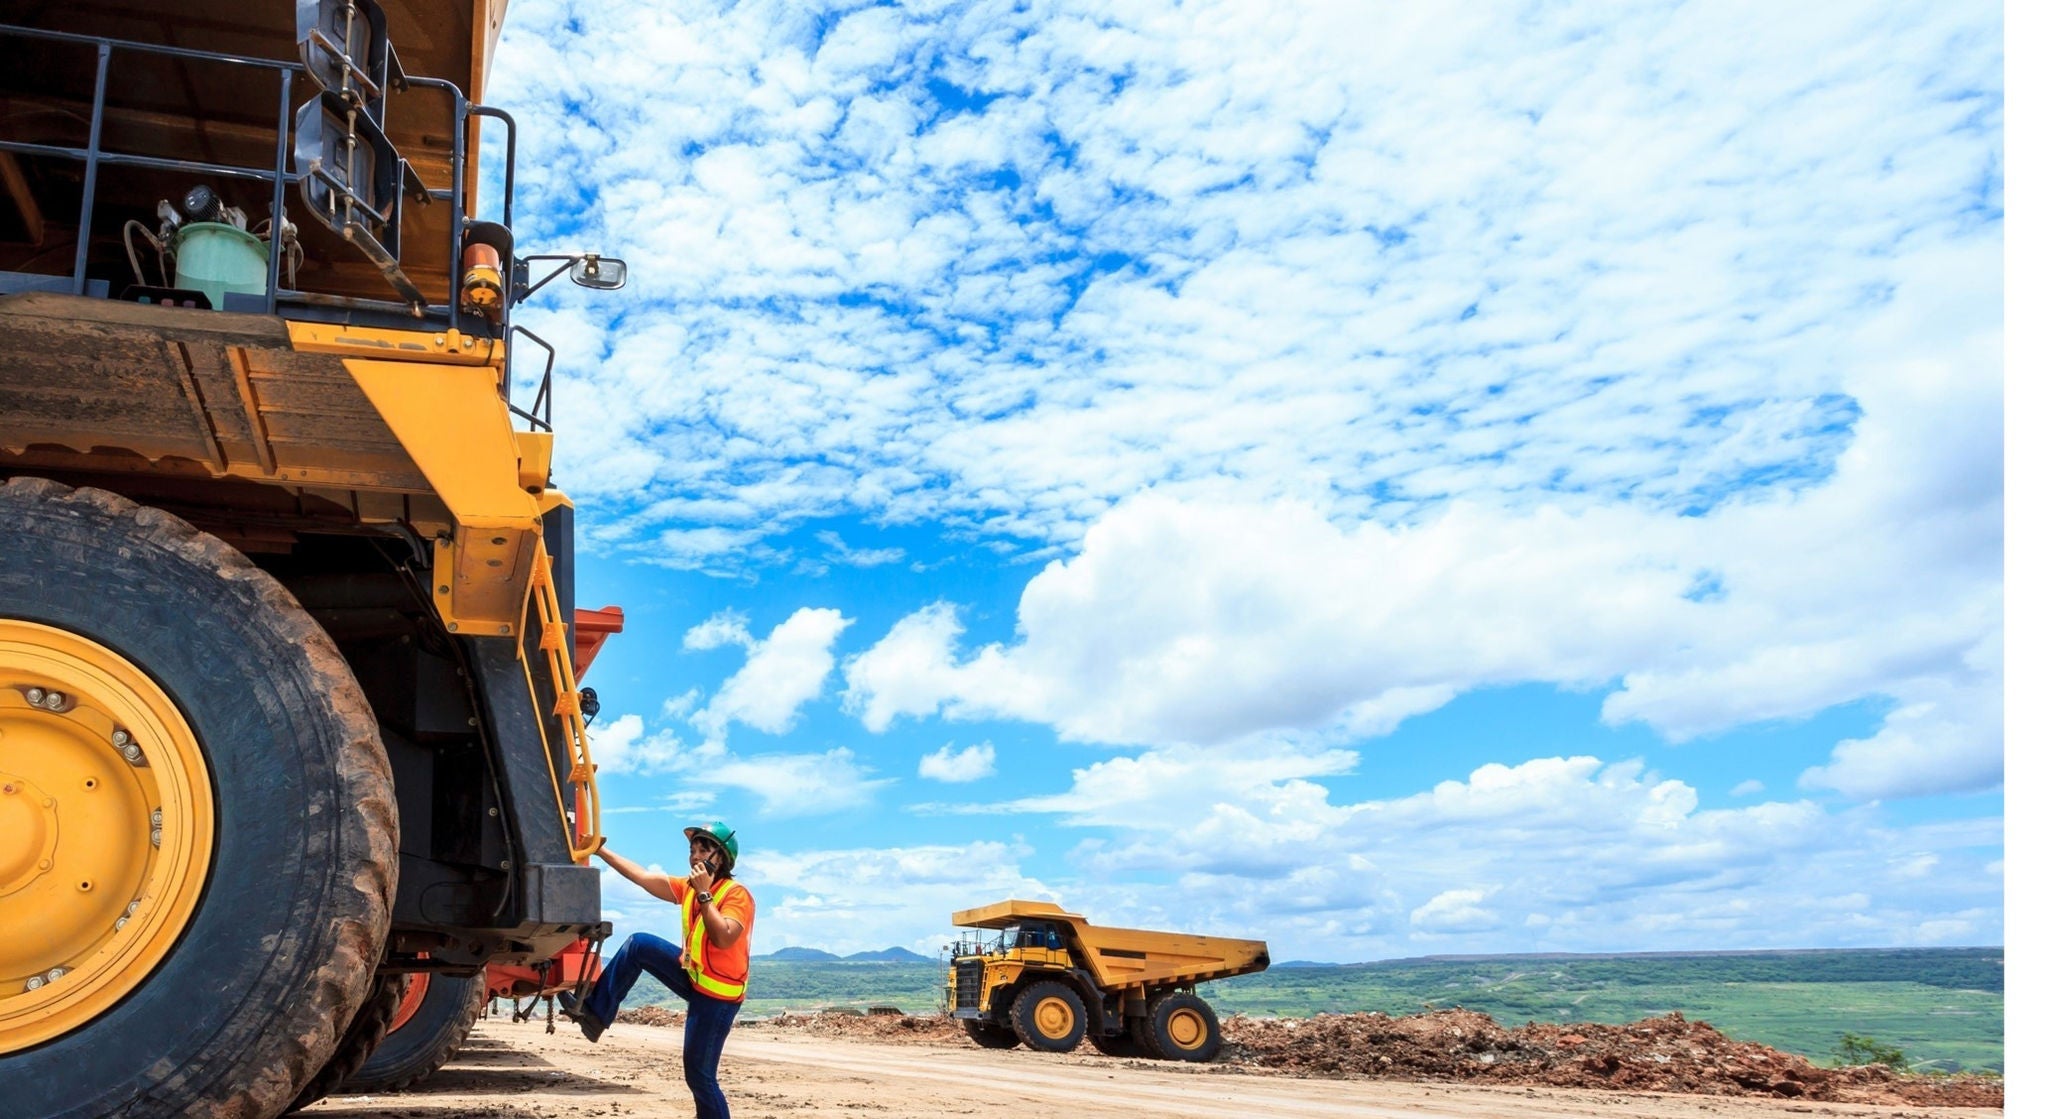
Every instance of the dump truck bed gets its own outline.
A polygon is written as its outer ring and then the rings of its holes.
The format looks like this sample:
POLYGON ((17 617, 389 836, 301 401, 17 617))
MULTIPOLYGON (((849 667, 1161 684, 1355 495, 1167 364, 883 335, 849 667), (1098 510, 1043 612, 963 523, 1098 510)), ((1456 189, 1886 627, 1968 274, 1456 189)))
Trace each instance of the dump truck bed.
POLYGON ((1046 921, 1064 927, 1068 949, 1084 963, 1104 990, 1161 984, 1177 985, 1211 981, 1265 970, 1271 962, 1265 941, 1091 925, 1085 918, 1045 902, 1010 900, 954 913, 953 921, 959 927, 999 929, 1013 926, 1024 920, 1046 921))

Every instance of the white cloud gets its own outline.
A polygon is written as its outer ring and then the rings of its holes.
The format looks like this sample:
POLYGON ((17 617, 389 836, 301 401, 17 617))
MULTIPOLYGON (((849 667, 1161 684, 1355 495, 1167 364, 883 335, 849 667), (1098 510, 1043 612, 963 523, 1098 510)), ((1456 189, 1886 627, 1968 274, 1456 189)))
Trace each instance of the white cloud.
POLYGON ((1449 19, 1383 6, 1135 3, 1059 9, 976 4, 845 13, 825 33, 774 3, 636 5, 617 0, 541 0, 512 9, 493 82, 525 119, 522 182, 533 198, 590 198, 528 216, 525 240, 598 242, 634 261, 634 285, 600 310, 550 291, 523 312, 564 349, 556 385, 564 478, 629 523, 593 545, 736 574, 814 516, 948 521, 976 532, 1068 544, 1111 503, 1145 489, 1232 481, 1256 496, 1324 501, 1340 519, 1400 520, 1454 497, 1516 507, 1638 501, 1673 510, 1753 488, 1796 489, 1826 475, 1843 442, 1841 337, 1877 317, 1927 245, 1995 228, 2002 210, 2001 16, 1987 3, 1781 10, 1737 3, 1651 14, 1562 6, 1525 20, 1478 7, 1449 19))
POLYGON ((1934 873, 1928 857, 1968 864, 2001 842, 1997 818, 1912 827, 1888 827, 1869 807, 1830 811, 1811 801, 1761 803, 1738 809, 1701 809, 1696 790, 1631 761, 1609 763, 1589 756, 1541 758, 1513 766, 1492 764, 1414 795, 1347 803, 1331 798, 1328 784, 1296 775, 1323 768, 1311 756, 1283 754, 1279 773, 1262 778, 1233 747, 1182 747, 1099 763, 1077 773, 1069 794, 1012 803, 1009 809, 1057 812, 1069 824, 1101 826, 1121 813, 1122 827, 1076 843, 1068 858, 1081 885, 1066 890, 1073 903, 1131 923, 1170 913, 1183 924, 1218 931, 1255 928, 1277 944, 1359 960, 1412 952, 1420 935, 1453 952, 1677 949, 1738 939, 1750 947, 1856 945, 1891 935, 1956 943, 1999 943, 1998 878, 1934 873), (1859 898, 1851 909, 1813 906, 1814 897, 1859 898), (1930 922, 1956 922, 1940 937, 1923 930, 1930 922))
POLYGON ((1441 892, 1411 912, 1408 922, 1419 932, 1467 933, 1491 931, 1502 923, 1499 915, 1481 905, 1493 891, 1484 889, 1460 889, 1441 892))
POLYGON ((689 715, 690 724, 705 735, 707 745, 722 749, 728 726, 735 721, 770 734, 784 734, 794 727, 798 708, 822 693, 825 679, 835 665, 831 647, 851 621, 835 610, 802 607, 774 629, 765 640, 755 641, 747 630, 745 616, 725 612, 691 629, 684 640, 686 649, 708 649, 735 643, 747 648, 747 660, 735 674, 726 680, 703 708, 689 715))
POLYGON ((696 688, 692 688, 683 694, 670 697, 663 701, 662 712, 664 718, 679 721, 685 720, 697 710, 703 699, 702 691, 696 688))
POLYGON ((947 783, 965 783, 991 776, 996 772, 995 765, 996 752, 992 743, 985 742, 956 750, 950 742, 937 751, 920 757, 918 768, 918 776, 947 783))
POLYGON ((837 532, 823 531, 816 534, 817 539, 828 546, 828 558, 833 561, 857 567, 871 567, 899 563, 905 559, 907 554, 903 548, 854 548, 848 545, 837 532))
POLYGON ((748 618, 744 612, 725 609, 686 631, 682 647, 687 651, 705 651, 727 646, 738 646, 752 651, 757 645, 748 628, 748 618))
POLYGON ((1739 798, 1753 796, 1765 791, 1767 787, 1762 781, 1755 779, 1747 779, 1734 786, 1729 792, 1730 796, 1739 798))
POLYGON ((1271 731, 1371 734, 1474 688, 1534 681, 1573 687, 1619 683, 1602 708, 1609 722, 1644 721, 1675 741, 1876 696, 1894 708, 1875 737, 1839 745, 1832 763, 1806 773, 1803 784, 1865 799, 1984 789, 2001 780, 2002 597, 1997 304, 1975 251, 1926 257, 1929 275, 1897 294, 1898 315, 1845 351, 1864 412, 1833 476, 1796 494, 1735 498, 1698 516, 1640 505, 1512 510, 1459 500, 1412 524, 1349 523, 1312 504, 1146 493, 1121 502, 1091 525, 1072 558, 1054 561, 1029 582, 1018 604, 1015 642, 962 650, 956 609, 942 601, 904 619, 846 665, 847 703, 877 732, 899 717, 1008 718, 1047 722, 1069 738, 1118 744, 1213 743, 1271 731), (1937 343, 1919 329, 1929 320, 1980 327, 1937 343))
MULTIPOLYGON (((1830 764, 1805 770, 1800 779, 1801 788, 1835 789, 1854 797, 1872 799, 1915 792, 1972 792, 1999 785, 2003 778, 2004 753, 2001 673, 1987 670, 1956 680, 1921 680, 1900 695, 1901 706, 1888 713, 1881 728, 1869 738, 1841 741, 1834 749, 1830 764)), ((1996 658, 1995 637, 1987 651, 1996 658)))
POLYGON ((867 776, 872 770, 858 762, 851 750, 841 747, 814 754, 759 755, 743 757, 729 753, 707 763, 690 777, 695 784, 743 790, 760 798, 762 816, 771 817, 821 815, 861 807, 872 802, 876 792, 892 782, 867 776))
POLYGON ((649 734, 642 716, 635 714, 624 714, 613 720, 593 722, 588 729, 593 761, 605 775, 624 775, 673 771, 683 766, 687 759, 687 750, 676 734, 665 727, 649 734))

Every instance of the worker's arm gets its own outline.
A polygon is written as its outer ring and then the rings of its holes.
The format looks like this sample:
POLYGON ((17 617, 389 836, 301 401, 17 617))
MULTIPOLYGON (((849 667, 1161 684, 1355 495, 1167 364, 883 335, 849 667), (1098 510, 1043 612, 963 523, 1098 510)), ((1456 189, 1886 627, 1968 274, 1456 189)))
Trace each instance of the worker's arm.
POLYGON ((622 876, 660 900, 679 904, 668 876, 652 873, 626 857, 613 852, 602 845, 602 839, 596 853, 622 876))
POLYGON ((744 934, 744 927, 740 921, 721 912, 715 901, 707 903, 706 899, 715 879, 703 863, 694 863, 687 885, 695 893, 704 916, 706 936, 714 947, 725 948, 732 946, 744 934))

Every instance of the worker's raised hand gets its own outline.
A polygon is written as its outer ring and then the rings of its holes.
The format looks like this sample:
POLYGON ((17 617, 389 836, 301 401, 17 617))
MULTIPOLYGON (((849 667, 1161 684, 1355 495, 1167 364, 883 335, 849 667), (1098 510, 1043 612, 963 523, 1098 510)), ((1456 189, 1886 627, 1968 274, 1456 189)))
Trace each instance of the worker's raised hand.
POLYGON ((691 868, 692 874, 687 878, 687 883, 693 892, 704 892, 709 890, 713 883, 713 877, 709 869, 702 861, 692 863, 691 868))

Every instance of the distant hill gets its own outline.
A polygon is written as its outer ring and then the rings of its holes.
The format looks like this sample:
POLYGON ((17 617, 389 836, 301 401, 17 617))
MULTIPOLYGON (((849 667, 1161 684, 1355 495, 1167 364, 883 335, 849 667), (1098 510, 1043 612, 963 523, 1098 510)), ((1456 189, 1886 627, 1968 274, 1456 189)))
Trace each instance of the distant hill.
POLYGON ((1345 966, 1332 962, 1301 960, 1287 960, 1271 965, 1275 968, 1329 968, 1345 966))
POLYGON ((765 961, 808 962, 838 961, 842 958, 835 954, 814 948, 791 946, 777 950, 758 958, 765 961))
POLYGON ((915 963, 936 963, 935 958, 922 955, 899 946, 893 946, 884 950, 859 952, 841 958, 848 962, 915 963))
POLYGON ((886 949, 865 951, 842 956, 815 948, 792 946, 758 957, 761 961, 791 962, 902 963, 928 964, 937 962, 935 958, 922 955, 900 946, 893 946, 886 949))

